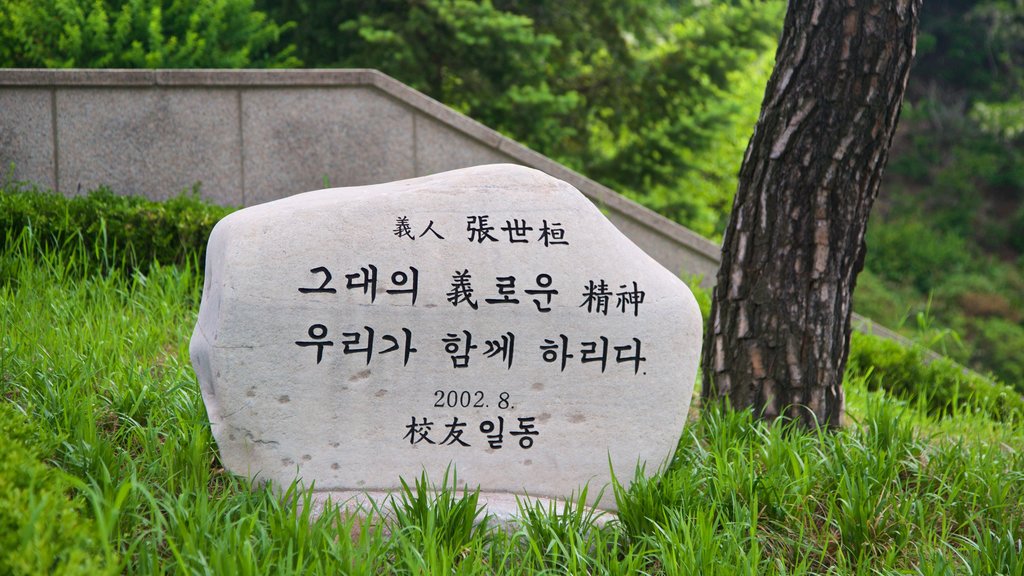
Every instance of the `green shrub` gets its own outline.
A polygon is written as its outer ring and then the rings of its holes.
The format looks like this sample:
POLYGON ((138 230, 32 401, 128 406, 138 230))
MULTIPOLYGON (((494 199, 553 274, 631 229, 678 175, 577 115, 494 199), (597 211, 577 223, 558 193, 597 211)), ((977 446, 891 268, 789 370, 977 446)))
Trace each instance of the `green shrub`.
POLYGON ((1024 202, 1022 202, 1019 208, 1014 215, 1009 225, 1008 236, 1010 246, 1019 254, 1024 254, 1024 202))
POLYGON ((712 304, 712 289, 702 287, 703 275, 690 275, 682 278, 693 294, 701 312, 703 320, 705 324, 709 321, 712 304))
POLYGON ((847 376, 864 377, 870 389, 882 388, 895 395, 913 401, 922 401, 934 413, 954 413, 960 410, 982 411, 999 420, 1024 418, 1024 399, 1013 388, 965 369, 947 358, 927 360, 923 349, 904 346, 894 341, 867 334, 853 333, 851 342, 847 376))
POLYGON ((885 326, 894 327, 900 325, 914 310, 914 306, 917 302, 917 292, 909 287, 886 283, 870 270, 865 269, 858 275, 856 288, 853 299, 855 311, 885 326))
POLYGON ((295 66, 300 63, 292 55, 294 46, 276 52, 270 47, 289 26, 281 26, 254 9, 253 0, 220 0, 213 2, 196 0, 0 0, 0 67, 89 68, 229 68, 275 66, 295 66))
POLYGON ((1014 385, 1019 392, 1024 393, 1024 329, 1021 325, 1002 318, 994 317, 974 320, 971 329, 977 331, 973 338, 974 348, 973 359, 986 366, 991 366, 997 376, 1014 385))
POLYGON ((41 462, 53 444, 38 437, 37 427, 32 427, 27 418, 10 403, 0 399, 0 574, 21 575, 52 574, 101 574, 110 572, 103 564, 92 520, 82 514, 83 506, 81 500, 72 496, 68 480, 62 472, 41 462))
POLYGON ((10 183, 0 191, 0 242, 5 249, 28 233, 42 246, 60 248, 81 235, 86 246, 96 246, 98 249, 84 255, 101 267, 138 268, 156 262, 163 264, 183 264, 198 255, 202 264, 209 235, 215 223, 234 209, 204 203, 194 191, 163 202, 156 202, 141 197, 116 195, 102 187, 83 196, 69 198, 50 192, 42 192, 10 183))
POLYGON ((950 275, 966 271, 969 264, 975 260, 964 239, 954 234, 944 233, 915 220, 887 222, 873 222, 868 231, 867 242, 866 268, 883 278, 902 285, 911 284, 923 294, 927 294, 950 275))

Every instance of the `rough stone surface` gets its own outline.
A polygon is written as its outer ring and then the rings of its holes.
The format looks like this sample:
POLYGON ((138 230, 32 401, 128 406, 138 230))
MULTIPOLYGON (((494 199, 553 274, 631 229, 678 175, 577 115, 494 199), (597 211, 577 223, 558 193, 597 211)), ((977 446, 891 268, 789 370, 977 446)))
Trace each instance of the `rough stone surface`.
POLYGON ((0 92, 0 159, 0 178, 5 179, 9 176, 14 180, 31 182, 50 189, 56 188, 55 176, 52 104, 52 94, 50 90, 19 88, 0 92))
POLYGON ((500 163, 508 163, 513 161, 510 157, 441 123, 424 116, 416 117, 415 133, 417 175, 433 174, 473 166, 500 163))
POLYGON ((229 91, 185 89, 173 91, 139 91, 114 88, 83 88, 58 91, 56 98, 58 142, 58 167, 60 190, 65 193, 84 192, 105 184, 120 193, 142 195, 161 200, 177 195, 199 183, 205 197, 229 204, 239 204, 241 200, 238 111, 236 95, 229 91), (229 190, 235 193, 229 197, 223 193, 229 190))
MULTIPOLYGON (((496 164, 381 185, 311 192, 236 212, 219 223, 211 236, 202 305, 190 349, 222 460, 230 470, 285 486, 297 477, 327 491, 393 490, 425 470, 436 481, 454 463, 461 483, 488 491, 565 498, 588 482, 593 494, 609 481, 609 464, 627 478, 642 461, 650 474, 672 454, 686 418, 701 344, 701 319, 695 300, 684 284, 625 238, 575 188, 535 170, 496 164), (406 217, 413 238, 399 235, 406 217), (514 233, 517 223, 530 228, 523 238, 514 233), (362 284, 376 272, 375 289, 362 284), (602 291, 608 294, 607 308, 600 307, 602 291)), ((609 491, 601 504, 614 505, 609 491)))
POLYGON ((251 205, 322 187, 325 176, 330 183, 342 181, 349 186, 377 183, 415 176, 412 143, 413 113, 389 99, 378 98, 367 88, 334 89, 303 88, 290 90, 252 90, 242 94, 242 119, 247 149, 245 160, 246 205, 251 205))

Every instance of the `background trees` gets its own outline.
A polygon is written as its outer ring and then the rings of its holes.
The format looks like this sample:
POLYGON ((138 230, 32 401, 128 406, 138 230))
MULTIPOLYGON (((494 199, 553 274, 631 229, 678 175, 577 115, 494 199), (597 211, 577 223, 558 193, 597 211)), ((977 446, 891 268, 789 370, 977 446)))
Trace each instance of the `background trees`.
POLYGON ((981 371, 989 371, 1024 392, 1024 284, 1024 141, 1020 129, 1024 116, 1024 68, 1024 3, 996 1, 928 0, 922 11, 918 56, 908 87, 907 105, 868 235, 867 273, 862 276, 855 303, 859 311, 893 327, 899 324, 926 331, 926 342, 981 371))

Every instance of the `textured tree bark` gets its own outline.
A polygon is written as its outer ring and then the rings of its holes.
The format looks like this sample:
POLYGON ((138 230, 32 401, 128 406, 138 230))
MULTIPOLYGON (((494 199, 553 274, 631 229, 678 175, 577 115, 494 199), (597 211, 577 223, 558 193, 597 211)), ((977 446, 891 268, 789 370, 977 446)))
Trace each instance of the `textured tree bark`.
POLYGON ((734 408, 749 408, 764 419, 792 418, 810 427, 839 427, 844 409, 842 379, 847 359, 851 326, 851 296, 865 253, 864 235, 897 122, 913 55, 921 0, 803 0, 790 2, 772 76, 768 85, 759 120, 745 155, 731 217, 725 236, 702 362, 704 398, 726 397, 734 408))

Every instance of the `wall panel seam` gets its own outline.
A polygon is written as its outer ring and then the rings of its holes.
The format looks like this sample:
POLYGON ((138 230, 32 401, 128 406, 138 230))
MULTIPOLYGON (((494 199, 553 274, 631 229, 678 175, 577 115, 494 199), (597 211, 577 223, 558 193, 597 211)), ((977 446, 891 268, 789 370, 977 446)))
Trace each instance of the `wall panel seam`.
POLYGON ((57 88, 53 86, 50 90, 51 135, 53 163, 53 180, 54 190, 59 193, 61 192, 59 165, 59 146, 58 131, 57 108, 57 88))

